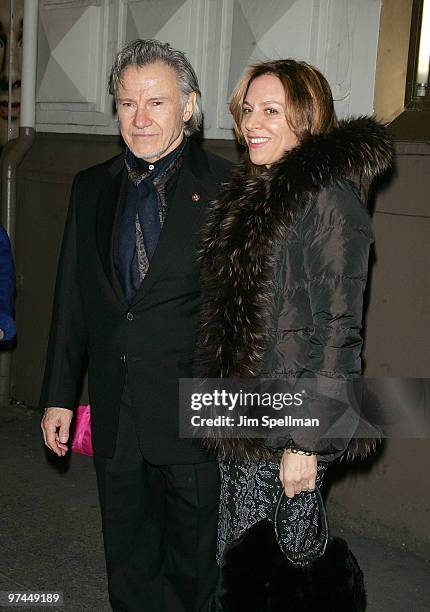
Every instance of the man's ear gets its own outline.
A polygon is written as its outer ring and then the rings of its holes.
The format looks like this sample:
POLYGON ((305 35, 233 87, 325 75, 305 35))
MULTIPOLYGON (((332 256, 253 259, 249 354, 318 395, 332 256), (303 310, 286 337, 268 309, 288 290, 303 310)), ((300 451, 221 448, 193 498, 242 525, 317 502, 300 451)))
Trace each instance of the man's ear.
POLYGON ((185 104, 183 112, 183 121, 186 122, 190 119, 194 111, 195 106, 197 97, 196 92, 191 92, 188 96, 188 98, 185 104))

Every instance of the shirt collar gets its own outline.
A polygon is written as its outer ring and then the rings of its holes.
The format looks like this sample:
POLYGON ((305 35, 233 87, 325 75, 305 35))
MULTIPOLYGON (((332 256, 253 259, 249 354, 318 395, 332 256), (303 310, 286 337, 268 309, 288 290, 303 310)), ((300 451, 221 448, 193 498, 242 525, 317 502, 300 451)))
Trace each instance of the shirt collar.
POLYGON ((188 139, 185 135, 184 137, 178 146, 172 151, 170 153, 154 162, 149 162, 141 158, 136 157, 128 147, 127 148, 125 154, 125 161, 128 171, 133 171, 137 174, 144 176, 151 177, 151 175, 156 175, 168 167, 183 151, 186 145, 188 139))

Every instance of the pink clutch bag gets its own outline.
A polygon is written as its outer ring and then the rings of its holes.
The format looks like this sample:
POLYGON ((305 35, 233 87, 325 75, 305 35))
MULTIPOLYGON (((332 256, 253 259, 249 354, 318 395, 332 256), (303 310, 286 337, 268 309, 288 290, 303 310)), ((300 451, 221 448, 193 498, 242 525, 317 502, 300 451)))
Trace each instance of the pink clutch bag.
POLYGON ((93 455, 93 450, 91 438, 91 422, 90 405, 79 405, 75 412, 75 429, 71 447, 72 452, 75 452, 91 456, 93 455))

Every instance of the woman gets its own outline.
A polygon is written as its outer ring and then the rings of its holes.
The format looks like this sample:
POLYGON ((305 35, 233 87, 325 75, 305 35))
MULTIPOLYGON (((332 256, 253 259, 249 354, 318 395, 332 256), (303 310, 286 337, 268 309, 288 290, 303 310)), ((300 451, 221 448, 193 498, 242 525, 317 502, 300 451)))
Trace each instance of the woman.
MULTIPOLYGON (((368 117, 337 123, 329 84, 319 71, 306 63, 281 59, 249 68, 235 89, 230 106, 237 137, 247 147, 244 161, 211 209, 205 230, 202 253, 203 315, 197 351, 198 375, 209 377, 238 377, 344 379, 360 377, 362 307, 372 235, 370 217, 364 206, 362 185, 387 168, 393 152, 383 127, 368 117)), ((311 547, 315 537, 317 517, 314 489, 324 475, 328 462, 343 454, 346 447, 337 440, 321 439, 304 451, 289 431, 278 439, 269 441, 234 439, 207 440, 209 445, 219 450, 222 481, 219 526, 218 560, 222 565, 225 554, 251 526, 271 516, 282 485, 288 498, 284 537, 286 545, 295 549, 311 547)), ((349 458, 369 452, 371 445, 353 439, 346 452, 349 458)))

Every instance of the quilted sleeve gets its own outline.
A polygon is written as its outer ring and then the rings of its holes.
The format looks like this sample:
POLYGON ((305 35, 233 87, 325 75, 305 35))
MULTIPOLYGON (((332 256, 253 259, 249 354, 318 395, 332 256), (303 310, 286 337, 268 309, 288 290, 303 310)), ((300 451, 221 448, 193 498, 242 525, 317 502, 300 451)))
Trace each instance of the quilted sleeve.
POLYGON ((333 460, 344 452, 358 423, 358 416, 351 403, 351 389, 345 384, 346 380, 359 379, 361 374, 363 299, 367 278, 369 251, 373 239, 370 216, 353 190, 347 183, 321 192, 310 215, 303 223, 303 240, 305 273, 313 323, 310 339, 310 349, 301 378, 310 380, 310 392, 307 408, 311 416, 321 416, 324 427, 312 435, 301 428, 290 432, 290 438, 273 440, 269 443, 272 448, 282 448, 292 441, 296 446, 317 452, 322 460, 333 460))

